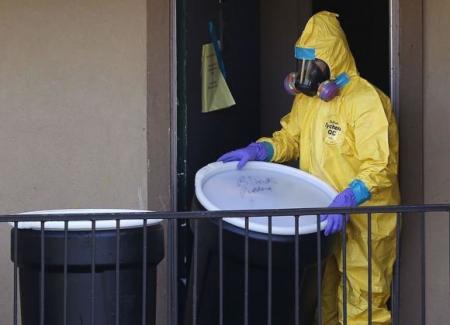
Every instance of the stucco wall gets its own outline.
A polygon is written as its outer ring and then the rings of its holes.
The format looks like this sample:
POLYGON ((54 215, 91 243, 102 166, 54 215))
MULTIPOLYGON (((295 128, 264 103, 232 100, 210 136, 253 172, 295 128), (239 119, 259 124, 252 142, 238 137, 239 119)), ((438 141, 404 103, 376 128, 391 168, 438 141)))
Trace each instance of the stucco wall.
MULTIPOLYGON (((171 111, 171 91, 175 91, 176 83, 171 77, 172 70, 170 66, 171 44, 172 22, 176 15, 171 16, 175 0, 147 0, 147 60, 148 80, 147 84, 148 94, 148 106, 147 120, 148 136, 147 140, 148 162, 148 173, 147 177, 148 191, 148 206, 150 210, 160 211, 175 210, 176 198, 172 194, 171 176, 176 177, 172 167, 171 152, 170 148, 172 144, 171 134, 177 132, 171 129, 171 121, 174 117, 171 111)), ((157 303, 157 313, 156 324, 167 325, 167 298, 167 281, 170 276, 167 271, 168 255, 171 247, 166 239, 165 253, 166 258, 158 266, 157 303)), ((165 227, 167 239, 167 231, 168 227, 165 227)))
MULTIPOLYGON (((46 0, 1 0, 0 8, 0 213, 17 212, 42 209, 79 208, 147 208, 147 119, 146 0, 80 0, 68 1, 46 0)), ((12 323, 12 269, 9 257, 9 229, 4 224, 0 230, 0 318, 2 324, 12 323)))
MULTIPOLYGON (((424 0, 424 11, 424 164, 425 198, 426 203, 437 203, 450 202, 450 112, 448 98, 450 87, 450 23, 448 16, 450 9, 450 0, 424 0)), ((426 227, 426 247, 427 259, 426 264, 427 302, 427 324, 448 324, 450 319, 449 252, 449 215, 434 215, 427 218, 426 227)))

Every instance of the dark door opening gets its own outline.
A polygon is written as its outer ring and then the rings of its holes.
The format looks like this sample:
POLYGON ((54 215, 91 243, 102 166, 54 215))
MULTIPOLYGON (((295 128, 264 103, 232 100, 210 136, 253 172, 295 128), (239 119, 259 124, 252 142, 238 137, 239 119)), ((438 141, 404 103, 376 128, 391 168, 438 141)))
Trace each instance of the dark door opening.
MULTIPOLYGON (((266 136, 279 129, 279 119, 290 111, 293 98, 284 91, 283 80, 287 73, 295 69, 294 45, 310 15, 322 10, 326 10, 338 13, 361 75, 386 93, 389 92, 389 0, 347 1, 319 0, 247 0, 177 0, 178 103, 178 211, 190 210, 194 195, 194 174, 205 165, 214 161, 222 154, 230 150, 244 146, 262 136, 266 136), (227 72, 227 82, 237 104, 228 109, 207 113, 201 113, 201 57, 202 45, 210 42, 208 31, 208 21, 215 22, 223 47, 223 57, 227 72)), ((179 252, 178 264, 180 321, 183 309, 185 284, 188 279, 191 241, 190 229, 186 223, 180 222, 178 234, 179 252)))
POLYGON ((389 94, 389 64, 390 60, 389 35, 390 24, 389 5, 389 0, 376 1, 372 0, 366 1, 344 1, 320 0, 318 1, 313 1, 313 9, 315 13, 324 10, 336 12, 340 15, 339 19, 343 28, 346 33, 349 44, 356 61, 357 66, 361 76, 368 80, 387 94, 389 94))

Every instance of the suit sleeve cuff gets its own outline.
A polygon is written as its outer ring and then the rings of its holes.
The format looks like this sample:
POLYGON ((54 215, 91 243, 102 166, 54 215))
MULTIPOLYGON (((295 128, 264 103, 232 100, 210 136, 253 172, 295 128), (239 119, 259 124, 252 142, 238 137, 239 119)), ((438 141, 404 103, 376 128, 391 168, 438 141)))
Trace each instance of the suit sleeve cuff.
POLYGON ((360 180, 356 179, 357 180, 352 181, 349 186, 351 188, 355 198, 358 206, 371 198, 371 194, 364 182, 360 180))
POLYGON ((268 142, 261 141, 263 142, 259 142, 264 146, 266 152, 266 156, 264 160, 265 161, 271 161, 273 157, 274 153, 273 145, 268 142))

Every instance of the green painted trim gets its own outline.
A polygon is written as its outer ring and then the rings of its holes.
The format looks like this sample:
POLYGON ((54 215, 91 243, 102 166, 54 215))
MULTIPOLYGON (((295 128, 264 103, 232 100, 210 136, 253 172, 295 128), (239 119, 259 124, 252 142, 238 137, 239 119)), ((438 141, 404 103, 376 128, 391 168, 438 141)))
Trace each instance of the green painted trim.
POLYGON ((178 97, 177 106, 177 207, 178 211, 184 211, 188 210, 188 201, 186 197, 187 189, 187 99, 186 84, 187 80, 186 71, 186 20, 185 15, 186 9, 185 0, 177 0, 177 99, 178 97))

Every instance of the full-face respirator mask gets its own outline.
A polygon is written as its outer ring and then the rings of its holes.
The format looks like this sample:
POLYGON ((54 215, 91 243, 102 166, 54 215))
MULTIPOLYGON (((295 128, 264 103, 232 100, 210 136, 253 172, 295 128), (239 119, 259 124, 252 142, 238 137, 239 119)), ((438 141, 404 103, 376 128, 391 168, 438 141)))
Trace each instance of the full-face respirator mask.
POLYGON ((316 59, 314 49, 300 48, 296 47, 295 56, 297 59, 298 67, 297 72, 290 72, 284 81, 285 88, 288 93, 294 95, 301 93, 311 97, 318 95, 323 100, 327 102, 339 95, 340 91, 350 80, 347 74, 343 73, 337 76, 336 80, 330 80, 330 71, 327 65, 322 61, 316 59))

